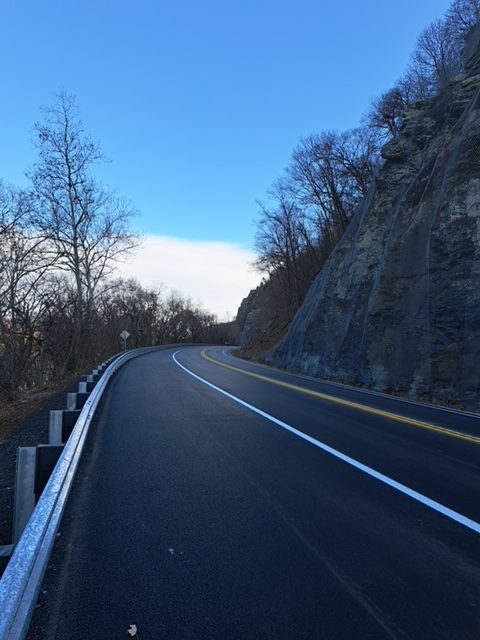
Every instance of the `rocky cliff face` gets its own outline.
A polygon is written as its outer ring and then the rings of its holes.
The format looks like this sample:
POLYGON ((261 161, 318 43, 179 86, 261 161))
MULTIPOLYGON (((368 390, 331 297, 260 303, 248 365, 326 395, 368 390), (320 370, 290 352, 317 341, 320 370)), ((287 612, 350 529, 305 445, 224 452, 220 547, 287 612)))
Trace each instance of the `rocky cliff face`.
POLYGON ((261 285, 250 291, 247 297, 243 299, 237 312, 235 321, 239 329, 239 334, 237 337, 237 344, 242 348, 251 341, 254 336, 258 333, 258 329, 257 325, 261 314, 261 304, 259 304, 264 286, 261 285))
POLYGON ((236 342, 241 348, 240 354, 244 354, 251 358, 261 357, 263 353, 272 348, 286 332, 291 316, 286 315, 278 292, 275 288, 275 283, 269 279, 250 292, 248 296, 243 300, 238 310, 235 322, 237 329, 236 342))
POLYGON ((414 397, 426 397, 442 402, 460 402, 469 407, 478 407, 480 384, 480 54, 478 33, 475 49, 470 48, 467 73, 432 100, 414 105, 407 112, 401 133, 383 149, 384 165, 361 208, 341 241, 316 279, 286 335, 269 357, 276 365, 336 380, 363 384, 382 390, 406 392, 414 397))

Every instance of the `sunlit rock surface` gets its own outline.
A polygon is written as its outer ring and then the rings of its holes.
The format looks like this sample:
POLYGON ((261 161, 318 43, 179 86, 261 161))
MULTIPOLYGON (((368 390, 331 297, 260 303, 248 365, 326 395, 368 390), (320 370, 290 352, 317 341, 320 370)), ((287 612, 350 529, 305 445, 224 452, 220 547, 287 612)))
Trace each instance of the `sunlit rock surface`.
POLYGON ((463 404, 471 408, 479 407, 480 361, 480 51, 477 38, 476 49, 470 51, 466 75, 453 83, 433 100, 419 103, 409 109, 400 135, 382 149, 385 163, 362 208, 358 211, 344 237, 315 281, 287 333, 269 358, 276 365, 335 380, 362 384, 381 390, 407 392, 410 396, 463 404))

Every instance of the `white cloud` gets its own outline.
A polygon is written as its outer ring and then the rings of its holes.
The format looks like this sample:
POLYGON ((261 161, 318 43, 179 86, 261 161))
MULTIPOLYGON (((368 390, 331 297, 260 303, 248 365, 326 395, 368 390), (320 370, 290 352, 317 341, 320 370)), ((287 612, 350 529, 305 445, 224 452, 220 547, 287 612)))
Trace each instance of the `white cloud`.
POLYGON ((255 257, 253 253, 240 245, 224 242, 203 242, 163 236, 147 235, 143 240, 142 245, 128 262, 119 264, 118 276, 136 278, 142 285, 149 286, 165 285, 168 289, 176 290, 217 315, 221 320, 228 314, 234 316, 242 300, 252 288, 256 287, 260 281, 260 275, 252 269, 251 264, 255 257))

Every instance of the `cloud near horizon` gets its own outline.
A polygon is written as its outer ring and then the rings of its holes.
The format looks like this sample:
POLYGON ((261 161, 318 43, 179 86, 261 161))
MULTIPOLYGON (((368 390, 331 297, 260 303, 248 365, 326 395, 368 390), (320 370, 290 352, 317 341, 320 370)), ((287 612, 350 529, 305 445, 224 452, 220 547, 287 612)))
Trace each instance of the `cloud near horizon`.
POLYGON ((216 242, 196 241, 164 236, 146 235, 143 239, 142 244, 128 261, 119 264, 117 274, 123 277, 137 279, 143 286, 163 286, 169 290, 176 290, 206 310, 215 313, 220 320, 234 316, 242 300, 261 280, 260 274, 253 269, 251 265, 256 256, 253 252, 237 244, 225 242, 216 242))

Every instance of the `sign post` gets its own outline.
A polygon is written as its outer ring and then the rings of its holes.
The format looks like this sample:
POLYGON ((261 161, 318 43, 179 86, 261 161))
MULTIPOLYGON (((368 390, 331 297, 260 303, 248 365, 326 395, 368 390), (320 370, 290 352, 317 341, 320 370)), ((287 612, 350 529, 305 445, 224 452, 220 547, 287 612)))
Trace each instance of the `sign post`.
POLYGON ((120 333, 120 337, 123 341, 124 349, 124 353, 127 349, 127 340, 130 335, 128 331, 124 330, 120 333))

